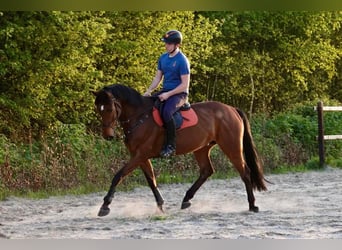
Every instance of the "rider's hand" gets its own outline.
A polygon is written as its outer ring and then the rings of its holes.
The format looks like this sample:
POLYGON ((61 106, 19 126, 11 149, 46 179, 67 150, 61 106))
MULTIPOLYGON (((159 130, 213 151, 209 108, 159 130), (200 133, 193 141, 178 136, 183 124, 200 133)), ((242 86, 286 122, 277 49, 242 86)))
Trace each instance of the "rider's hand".
POLYGON ((159 95, 158 96, 160 100, 161 101, 163 101, 161 102, 165 101, 170 97, 168 92, 165 92, 159 95))
POLYGON ((151 92, 152 91, 148 90, 142 95, 145 96, 151 96, 151 92))

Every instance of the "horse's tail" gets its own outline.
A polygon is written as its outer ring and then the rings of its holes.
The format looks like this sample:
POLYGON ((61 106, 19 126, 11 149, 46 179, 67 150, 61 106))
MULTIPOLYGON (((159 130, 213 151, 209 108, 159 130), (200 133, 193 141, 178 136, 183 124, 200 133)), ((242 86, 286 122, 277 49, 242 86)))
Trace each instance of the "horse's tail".
POLYGON ((265 181, 263 174, 263 170, 262 163, 258 155, 251 132, 250 124, 247 117, 245 113, 239 109, 236 108, 236 109, 243 121, 244 127, 243 145, 245 158, 248 167, 249 167, 251 174, 251 181, 253 189, 257 189, 258 191, 267 190, 266 186, 264 181, 265 181))

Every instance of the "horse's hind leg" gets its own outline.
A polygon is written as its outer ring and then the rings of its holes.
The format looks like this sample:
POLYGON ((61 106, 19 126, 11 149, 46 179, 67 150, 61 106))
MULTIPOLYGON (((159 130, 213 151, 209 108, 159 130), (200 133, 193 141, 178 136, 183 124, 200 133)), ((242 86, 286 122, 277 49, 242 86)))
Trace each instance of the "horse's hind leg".
POLYGON ((200 168, 200 175, 199 177, 190 188, 186 193, 181 206, 181 210, 187 208, 191 206, 191 202, 190 201, 194 196, 197 191, 202 185, 214 172, 209 155, 211 149, 213 145, 209 145, 199 150, 194 152, 194 154, 200 168))
POLYGON ((247 194, 247 197, 249 205, 249 210, 254 212, 258 212, 259 210, 260 209, 256 206, 255 205, 255 199, 254 195, 253 190, 250 173, 250 170, 241 156, 239 159, 235 159, 231 160, 233 165, 239 173, 242 180, 244 182, 247 194))
MULTIPOLYGON (((226 154, 229 159, 234 167, 238 172, 241 178, 245 185, 249 207, 250 211, 258 212, 258 207, 255 206, 255 198, 253 192, 253 188, 251 178, 250 170, 246 163, 244 159, 243 147, 242 134, 241 135, 241 140, 234 138, 222 138, 217 142, 222 151, 226 154)), ((235 134, 241 133, 241 131, 236 131, 235 134)))
POLYGON ((256 206, 255 205, 255 198, 253 192, 253 191, 250 174, 250 170, 248 166, 246 164, 245 167, 245 172, 243 176, 241 177, 242 179, 245 184, 247 194, 249 205, 249 211, 258 212, 259 210, 260 209, 256 206))
POLYGON ((154 173, 152 165, 149 159, 143 164, 141 164, 141 168, 143 171, 147 181, 155 197, 158 208, 162 211, 163 211, 163 208, 164 200, 161 195, 158 188, 157 187, 156 179, 154 173))

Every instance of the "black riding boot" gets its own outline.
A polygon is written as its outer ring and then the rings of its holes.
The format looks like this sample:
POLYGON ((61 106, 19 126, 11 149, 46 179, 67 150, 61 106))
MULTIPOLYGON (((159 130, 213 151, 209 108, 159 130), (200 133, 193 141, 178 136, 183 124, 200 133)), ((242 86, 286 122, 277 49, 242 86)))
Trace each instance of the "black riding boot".
POLYGON ((174 119, 172 118, 170 121, 164 124, 166 129, 166 141, 160 154, 161 157, 168 157, 174 155, 176 151, 176 141, 175 143, 176 137, 176 131, 174 119))

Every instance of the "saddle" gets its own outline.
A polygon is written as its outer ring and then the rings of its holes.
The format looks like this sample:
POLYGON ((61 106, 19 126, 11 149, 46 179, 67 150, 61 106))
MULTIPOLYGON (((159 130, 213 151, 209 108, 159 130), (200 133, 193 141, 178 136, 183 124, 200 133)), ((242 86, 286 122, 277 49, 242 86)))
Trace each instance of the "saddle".
MULTIPOLYGON (((193 109, 191 107, 190 103, 187 102, 182 106, 174 113, 173 118, 175 122, 176 129, 179 130, 196 125, 198 121, 198 119, 197 115, 193 109)), ((160 111, 162 107, 163 103, 161 103, 159 99, 155 101, 152 113, 154 121, 161 127, 163 126, 163 121, 160 115, 160 111)))

